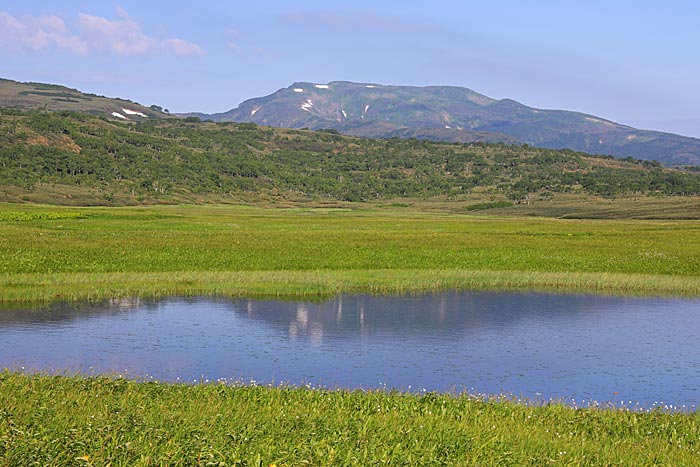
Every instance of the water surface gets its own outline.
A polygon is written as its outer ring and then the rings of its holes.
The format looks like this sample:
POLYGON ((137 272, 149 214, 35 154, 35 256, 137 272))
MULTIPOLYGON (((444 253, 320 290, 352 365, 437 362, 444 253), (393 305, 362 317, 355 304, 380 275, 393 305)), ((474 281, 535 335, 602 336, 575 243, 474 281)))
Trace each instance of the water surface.
POLYGON ((665 404, 694 406, 700 399, 700 300, 503 293, 463 293, 402 297, 345 296, 321 303, 242 300, 170 299, 156 302, 136 299, 112 301, 96 305, 55 305, 45 310, 0 310, 0 367, 148 375, 159 380, 182 381, 235 379, 354 388, 386 387, 407 390, 467 391, 493 394, 506 393, 529 398, 556 398, 639 403, 645 406, 665 404))

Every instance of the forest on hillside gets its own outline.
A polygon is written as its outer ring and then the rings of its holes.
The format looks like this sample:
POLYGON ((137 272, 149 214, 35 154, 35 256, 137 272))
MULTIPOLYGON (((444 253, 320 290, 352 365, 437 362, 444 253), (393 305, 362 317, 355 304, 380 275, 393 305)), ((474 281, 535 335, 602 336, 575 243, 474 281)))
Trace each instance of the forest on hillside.
POLYGON ((491 193, 518 203, 535 194, 546 197, 565 192, 587 193, 608 197, 633 194, 682 196, 700 194, 700 173, 696 167, 682 170, 664 168, 659 163, 628 158, 623 160, 565 150, 554 150, 515 145, 478 143, 464 144, 395 139, 381 140, 343 136, 332 130, 312 131, 262 127, 249 123, 224 123, 202 122, 195 118, 150 121, 136 124, 116 122, 92 115, 70 112, 23 111, 15 109, 0 109, 0 186, 14 186, 29 190, 40 184, 49 184, 98 188, 107 193, 122 193, 166 199, 176 194, 224 195, 237 193, 279 195, 291 194, 351 201, 402 198, 456 197, 476 192, 491 193))

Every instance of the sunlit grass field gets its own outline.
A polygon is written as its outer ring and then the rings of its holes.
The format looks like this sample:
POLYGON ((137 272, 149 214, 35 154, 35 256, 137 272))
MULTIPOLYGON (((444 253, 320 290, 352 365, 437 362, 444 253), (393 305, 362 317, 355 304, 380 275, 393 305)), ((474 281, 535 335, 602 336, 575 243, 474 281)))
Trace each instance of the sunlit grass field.
MULTIPOLYGON (((0 204, 0 299, 7 308, 25 303, 130 296, 205 295, 312 297, 344 293, 422 293, 448 289, 543 290, 598 293, 700 296, 700 221, 572 220, 519 217, 495 217, 412 211, 410 206, 355 209, 267 208, 237 206, 160 206, 113 208, 89 208, 0 204)), ((25 375, 0 372, 0 465, 115 466, 197 465, 226 466, 373 465, 566 466, 695 466, 699 457, 700 421, 697 413, 635 412, 606 408, 577 409, 557 404, 541 407, 501 400, 488 402, 469 396, 336 391, 304 388, 228 387, 217 384, 177 385, 99 377, 25 375)))
POLYGON ((700 415, 657 410, 648 412, 596 408, 576 409, 560 405, 534 406, 508 401, 487 401, 467 396, 329 390, 325 389, 224 386, 219 384, 175 385, 151 382, 138 383, 122 379, 24 375, 0 372, 0 465, 110 466, 292 466, 359 466, 380 465, 403 466, 667 466, 671 467, 696 466, 700 453, 700 415))
POLYGON ((351 292, 390 293, 427 292, 448 289, 540 289, 602 293, 700 295, 700 221, 572 220, 517 217, 503 218, 384 209, 270 209, 229 206, 162 206, 111 208, 86 208, 0 204, 0 301, 9 302, 93 299, 130 295, 214 295, 255 296, 266 295, 309 296, 351 292))

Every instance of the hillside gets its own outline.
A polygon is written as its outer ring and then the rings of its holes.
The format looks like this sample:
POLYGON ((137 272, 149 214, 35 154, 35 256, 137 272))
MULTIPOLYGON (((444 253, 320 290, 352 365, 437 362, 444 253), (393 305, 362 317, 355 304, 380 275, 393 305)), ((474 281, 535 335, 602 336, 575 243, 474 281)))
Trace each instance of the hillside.
MULTIPOLYGON (((574 112, 531 108, 510 99, 496 100, 465 88, 444 86, 417 87, 337 82, 322 84, 299 82, 268 96, 247 100, 238 107, 227 112, 209 115, 200 113, 181 114, 219 122, 249 122, 261 125, 299 129, 336 129, 345 134, 373 138, 396 138, 468 143, 480 142, 528 145, 552 149, 567 148, 590 153, 659 161, 668 166, 700 165, 700 139, 653 131, 640 130, 590 115, 574 112)), ((128 100, 104 97, 53 84, 24 83, 0 78, 0 106, 28 110, 71 111, 87 113, 125 122, 135 122, 171 117, 158 105, 147 107, 128 100)))
POLYGON ((333 128, 347 134, 372 137, 413 137, 430 140, 468 142, 478 141, 515 143, 555 149, 565 148, 592 153, 659 161, 667 165, 700 165, 700 139, 653 131, 640 130, 591 115, 571 111, 535 109, 509 99, 496 100, 465 88, 444 86, 416 87, 344 82, 340 81, 326 84, 298 82, 267 96, 247 100, 234 109, 220 114, 188 114, 216 121, 252 122, 262 125, 293 128, 333 128))
POLYGON ((72 111, 88 113, 114 119, 128 121, 137 121, 149 118, 162 118, 170 116, 157 106, 146 107, 128 100, 101 96, 84 93, 74 89, 58 85, 39 83, 24 83, 0 78, 0 107, 17 108, 27 110, 72 111))
POLYGON ((459 200, 478 195, 494 206, 548 199, 568 192, 609 197, 630 194, 676 195, 700 195, 700 173, 663 168, 656 163, 631 159, 624 161, 569 151, 484 143, 463 144, 394 139, 377 140, 343 136, 332 131, 320 132, 261 127, 248 123, 201 123, 178 119, 124 123, 85 114, 0 109, 0 200, 29 200, 65 203, 82 192, 82 204, 130 204, 155 201, 234 200, 244 197, 255 199, 279 199, 294 198, 360 201, 405 198, 459 200))

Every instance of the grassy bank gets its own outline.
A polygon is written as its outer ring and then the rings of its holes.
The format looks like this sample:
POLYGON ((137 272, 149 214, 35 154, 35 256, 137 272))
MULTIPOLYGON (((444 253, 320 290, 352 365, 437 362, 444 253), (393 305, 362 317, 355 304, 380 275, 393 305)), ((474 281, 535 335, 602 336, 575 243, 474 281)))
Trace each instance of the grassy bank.
POLYGON ((556 405, 536 407, 506 401, 484 402, 468 396, 418 395, 377 392, 314 390, 301 388, 229 387, 213 384, 191 386, 133 382, 121 379, 20 375, 0 372, 0 465, 119 466, 192 465, 240 466, 354 465, 585 466, 695 466, 700 455, 700 415, 658 412, 638 413, 621 410, 575 409, 556 405))
POLYGON ((10 307, 22 302, 39 304, 55 301, 101 300, 120 297, 207 296, 304 298, 333 296, 345 293, 395 294, 416 293, 430 293, 448 290, 554 291, 564 293, 594 293, 604 295, 700 296, 700 280, 690 277, 634 274, 536 272, 507 271, 430 270, 393 270, 309 271, 160 272, 134 273, 64 273, 40 275, 36 274, 12 274, 0 276, 3 306, 10 307))
POLYGON ((172 206, 116 208, 76 208, 29 205, 0 205, 0 300, 4 303, 109 297, 131 295, 282 295, 297 296, 326 295, 344 292, 422 292, 449 289, 538 289, 609 293, 666 294, 700 296, 700 221, 606 221, 526 218, 495 218, 437 213, 417 213, 404 210, 278 209, 220 206, 172 206))

